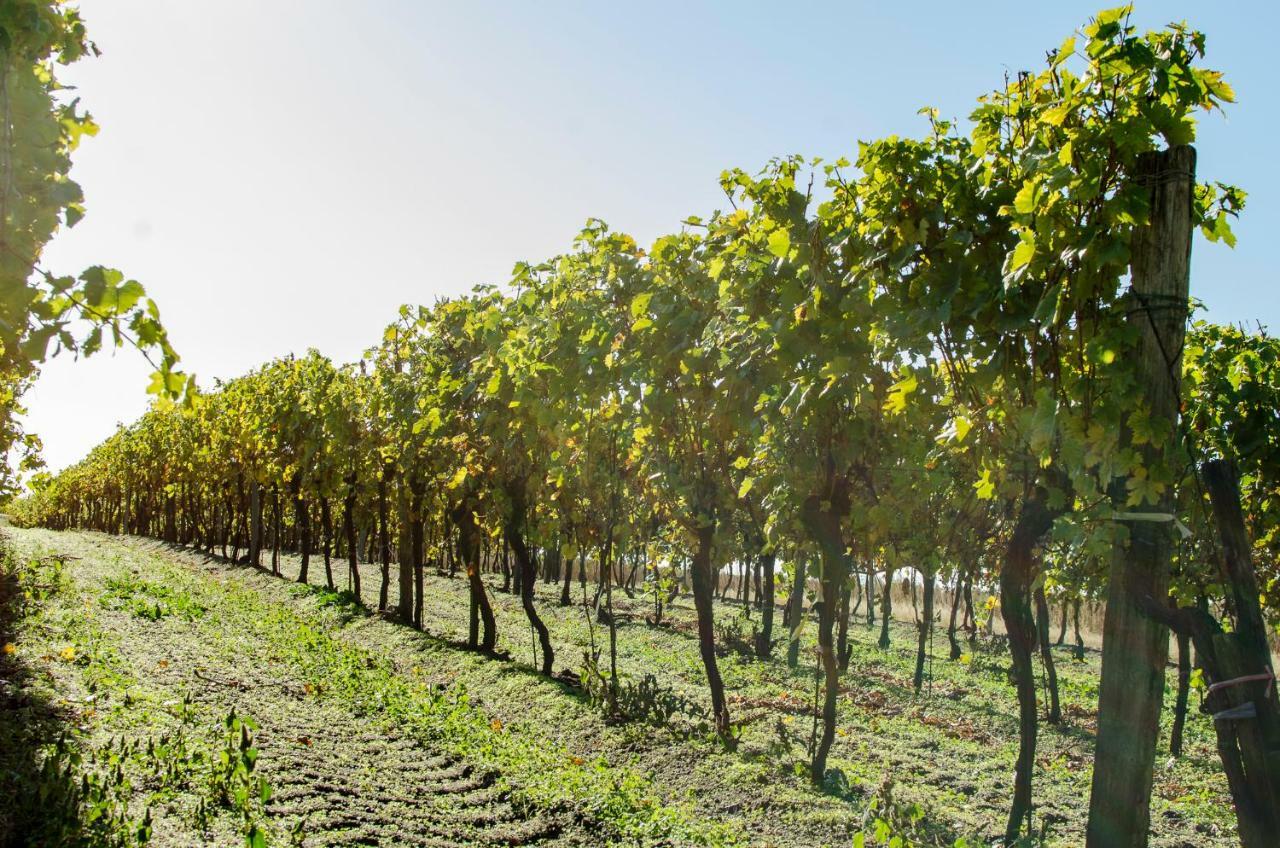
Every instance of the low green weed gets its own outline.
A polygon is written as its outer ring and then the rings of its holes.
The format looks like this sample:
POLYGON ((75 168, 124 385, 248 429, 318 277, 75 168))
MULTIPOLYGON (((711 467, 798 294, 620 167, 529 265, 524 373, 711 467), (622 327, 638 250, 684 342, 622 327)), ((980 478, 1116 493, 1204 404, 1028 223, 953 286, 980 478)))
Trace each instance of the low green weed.
POLYGON ((162 584, 141 579, 131 572, 124 572, 119 575, 108 577, 105 581, 106 590, 100 598, 100 605, 106 609, 127 611, 135 616, 156 621, 170 615, 176 615, 188 621, 195 621, 207 612, 206 608, 192 599, 189 595, 162 584))
MULTIPOLYGON (((212 760, 209 772, 209 796, 222 806, 233 811, 241 821, 246 848, 258 848, 265 845, 265 829, 259 821, 265 817, 265 806, 271 798, 271 785, 260 775, 255 773, 258 752, 253 743, 253 733, 258 727, 252 718, 238 716, 233 708, 225 718, 221 749, 212 760)), ((202 829, 208 827, 208 809, 202 797, 197 813, 202 829)))
POLYGON ((32 823, 37 831, 26 835, 27 845, 60 848, 123 848, 148 844, 152 836, 151 809, 148 805, 140 817, 131 815, 130 802, 134 789, 123 764, 133 752, 128 743, 117 739, 102 749, 83 748, 63 736, 46 755, 31 796, 42 814, 32 823))
POLYGON ((927 810, 919 804, 902 801, 894 797, 894 781, 891 777, 884 780, 868 803, 864 813, 862 830, 853 838, 853 848, 950 848, 983 848, 982 842, 966 837, 954 838, 929 826, 930 817, 927 810))
POLYGON ((706 708, 676 692, 672 687, 662 685, 654 673, 647 673, 637 680, 626 677, 620 677, 616 693, 612 693, 609 679, 600 671, 596 658, 587 653, 580 675, 580 680, 591 704, 604 712, 612 722, 642 722, 657 727, 670 727, 677 716, 684 715, 698 725, 705 725, 710 718, 706 708))

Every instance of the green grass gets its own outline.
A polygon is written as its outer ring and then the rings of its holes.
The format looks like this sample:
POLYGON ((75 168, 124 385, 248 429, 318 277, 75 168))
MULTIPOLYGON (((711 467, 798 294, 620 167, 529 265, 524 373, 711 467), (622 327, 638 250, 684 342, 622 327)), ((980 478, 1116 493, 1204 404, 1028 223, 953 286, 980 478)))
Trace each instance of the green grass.
MULTIPOLYGON (((619 608, 631 614, 618 629, 619 667, 634 685, 649 676, 677 711, 668 726, 609 723, 582 690, 534 674, 529 630, 516 598, 494 591, 502 648, 513 658, 505 662, 458 649, 466 631, 466 589, 463 580, 428 576, 422 634, 359 608, 351 595, 306 587, 140 540, 23 530, 19 540, 86 556, 86 560, 118 558, 115 575, 134 588, 127 594, 164 613, 148 626, 192 628, 231 668, 244 654, 262 651, 312 685, 318 698, 354 712, 383 727, 405 730, 497 774, 519 802, 535 809, 570 809, 623 844, 754 844, 784 846, 850 845, 858 835, 870 846, 888 839, 878 819, 915 834, 918 844, 989 841, 1003 831, 1017 743, 1016 707, 1001 646, 979 643, 959 663, 946 660, 946 634, 939 634, 924 694, 911 689, 915 635, 911 622, 894 623, 890 650, 876 648, 877 632, 858 622, 851 628, 852 656, 839 701, 838 731, 826 787, 814 789, 805 777, 813 724, 812 626, 806 628, 800 668, 729 652, 720 661, 740 739, 732 751, 710 736, 701 710, 679 704, 706 705, 707 696, 689 609, 680 604, 669 613, 671 626, 653 627, 643 621, 651 601, 616 594, 619 608)), ((1089 792, 1098 668, 1096 653, 1079 662, 1056 650, 1065 720, 1058 728, 1042 724, 1035 778, 1036 828, 1045 827, 1046 845, 1081 845, 1089 792)), ((1207 718, 1194 711, 1194 694, 1183 759, 1157 761, 1152 807, 1153 847, 1236 845, 1233 816, 1207 718)), ((538 606, 553 633, 558 670, 578 674, 586 652, 604 645, 608 634, 578 606, 558 607, 558 587, 539 586, 538 606)), ((721 604, 716 616, 748 637, 753 625, 735 604, 721 604)), ((103 597, 97 607, 114 615, 139 615, 132 607, 103 597)), ((377 597, 377 574, 364 567, 365 603, 377 597)), ((1169 714, 1165 716, 1161 745, 1166 750, 1169 714)))
MULTIPOLYGON (((805 777, 814 701, 813 626, 806 627, 799 669, 730 652, 719 660, 735 721, 741 722, 739 746, 732 753, 696 736, 698 719, 691 717, 671 731, 601 727, 597 717, 539 687, 511 689, 501 668, 483 660, 460 659, 451 674, 474 691, 500 693, 499 703, 518 696, 536 703, 542 733, 565 744, 624 751, 650 771, 673 797, 683 797, 714 818, 741 821, 757 840, 780 845, 844 844, 864 828, 865 812, 887 778, 896 783, 895 798, 921 807, 935 833, 991 841, 1003 831, 1017 746, 1016 702, 1008 675, 1009 658, 1000 644, 979 643, 959 662, 948 662, 945 634, 937 635, 924 693, 917 697, 910 683, 915 661, 915 627, 895 622, 891 649, 877 648, 878 627, 851 626, 852 655, 839 703, 837 738, 829 762, 831 778, 824 794, 811 789, 805 777)), ((1096 652, 1077 663, 1065 648, 1056 655, 1065 720, 1061 726, 1041 725, 1036 782, 1036 824, 1046 821, 1048 845, 1081 844, 1090 786, 1098 668, 1096 652)), ((1155 845, 1235 845, 1234 820, 1208 722, 1192 706, 1183 759, 1158 761, 1152 807, 1155 845)), ((619 666, 632 680, 649 673, 683 697, 705 705, 707 694, 688 607, 671 611, 676 627, 650 627, 640 619, 647 602, 637 597, 634 618, 619 628, 619 666)), ((581 607, 559 608, 552 587, 540 587, 539 608, 553 631, 559 666, 574 669, 590 646, 591 629, 581 607)), ((426 591, 428 629, 449 641, 462 638, 467 597, 461 581, 431 578, 426 591)), ((528 631, 515 599, 495 592, 503 646, 526 668, 532 663, 531 649, 521 637, 528 631)), ((740 616, 740 606, 718 605, 719 621, 740 616)), ((1161 746, 1166 750, 1170 713, 1165 712, 1161 746)), ((604 638, 597 625, 596 644, 604 638)))
MULTIPOLYGON (((730 752, 700 736, 697 716, 678 717, 674 728, 605 727, 588 706, 519 674, 517 686, 506 666, 449 650, 445 679, 463 681, 472 692, 492 694, 493 710, 512 702, 528 705, 543 719, 531 731, 574 749, 615 751, 648 771, 669 797, 686 800, 711 818, 740 822, 757 842, 779 845, 843 845, 865 829, 867 810, 888 778, 899 802, 920 805, 932 830, 949 838, 992 841, 1003 832, 1017 746, 1016 703, 1002 644, 981 642, 959 662, 948 662, 945 633, 937 634, 924 693, 917 697, 911 685, 917 632, 911 622, 895 622, 888 651, 875 646, 879 630, 861 620, 850 628, 852 655, 839 703, 838 732, 829 763, 832 777, 824 793, 813 790, 804 776, 812 730, 814 627, 804 629, 801 667, 790 670, 780 658, 764 663, 735 652, 719 658, 735 721, 741 724, 738 750, 730 752)), ((1077 663, 1068 649, 1055 649, 1065 721, 1058 728, 1042 723, 1035 779, 1037 829, 1045 821, 1048 845, 1081 844, 1090 788, 1098 667, 1096 651, 1077 663)), ((1182 759, 1157 761, 1152 807, 1154 846, 1235 845, 1234 819, 1207 718, 1194 710, 1194 697, 1182 759)), ((619 668, 634 681, 649 673, 680 696, 705 706, 708 696, 693 631, 693 611, 683 604, 668 612, 674 627, 652 627, 642 621, 651 601, 615 593, 619 606, 634 613, 619 629, 619 668)), ((539 609, 553 632, 559 670, 576 671, 593 638, 598 648, 607 636, 577 607, 559 608, 557 587, 539 585, 539 609)), ((431 576, 425 591, 427 629, 445 645, 464 638, 466 622, 466 591, 462 581, 431 576)), ((500 644, 527 670, 534 661, 518 599, 494 591, 500 628, 500 644)), ((397 656, 406 637, 380 627, 355 628, 348 636, 397 656)), ((716 608, 718 622, 739 618, 741 607, 723 603, 716 608)), ((1166 708, 1160 745, 1166 750, 1171 713, 1166 708)), ((364 581, 375 592, 372 569, 364 581)))
MULTIPOLYGON (((32 624, 48 639, 67 641, 84 661, 76 675, 89 690, 108 694, 102 701, 113 705, 93 715, 100 726, 91 734, 126 733, 155 722, 158 698, 171 707, 175 689, 150 690, 119 668, 109 635, 96 626, 95 610, 142 619, 154 627, 186 627, 203 652, 220 660, 222 668, 233 669, 249 660, 287 669, 304 683, 307 695, 349 711, 374 726, 411 734, 483 771, 497 774, 498 785, 521 805, 533 809, 567 809, 612 841, 627 844, 734 845, 743 841, 741 831, 732 825, 701 820, 683 805, 662 802, 640 771, 599 757, 581 757, 518 732, 481 707, 462 681, 442 688, 420 669, 409 669, 374 650, 341 638, 344 628, 369 619, 350 599, 334 593, 295 588, 275 583, 271 594, 241 580, 258 576, 246 571, 210 576, 159 553, 109 545, 110 554, 94 553, 72 567, 104 588, 96 605, 76 590, 32 624), (163 614, 151 614, 157 603, 163 614)), ((33 533, 19 535, 23 544, 68 546, 76 537, 33 533)), ((253 814, 244 820, 281 839, 285 835, 253 814)), ((155 806, 157 796, 133 799, 137 810, 155 806)), ((54 690, 72 689, 72 682, 52 681, 54 690)))
MULTIPOLYGON (((258 784, 228 756, 227 718, 140 677, 122 656, 114 633, 95 617, 94 594, 74 577, 75 568, 54 557, 14 556, 9 560, 23 599, 4 668, 0 670, 9 697, 0 700, 0 751, 4 751, 5 797, 14 799, 14 808, 0 808, 0 841, 17 846, 131 846, 157 842, 157 820, 181 822, 185 832, 228 845, 265 827, 260 798, 235 796, 235 786, 258 784)), ((114 600, 127 600, 128 574, 110 580, 114 600)), ((178 608, 188 608, 184 599, 172 596, 178 608)))

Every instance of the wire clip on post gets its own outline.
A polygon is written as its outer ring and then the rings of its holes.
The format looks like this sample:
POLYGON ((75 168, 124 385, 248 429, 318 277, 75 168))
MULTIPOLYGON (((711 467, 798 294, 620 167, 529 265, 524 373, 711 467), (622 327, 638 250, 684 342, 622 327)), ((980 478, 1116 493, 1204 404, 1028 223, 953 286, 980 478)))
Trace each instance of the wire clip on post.
MULTIPOLYGON (((1234 686, 1250 682, 1267 681, 1264 697, 1269 697, 1275 681, 1274 673, 1269 670, 1264 672, 1250 675, 1246 675, 1222 681, 1215 683, 1208 687, 1207 695, 1211 695, 1216 692, 1234 686)), ((1249 701, 1216 713, 1212 716, 1214 721, 1226 721, 1257 718, 1257 707, 1254 701, 1249 701)))

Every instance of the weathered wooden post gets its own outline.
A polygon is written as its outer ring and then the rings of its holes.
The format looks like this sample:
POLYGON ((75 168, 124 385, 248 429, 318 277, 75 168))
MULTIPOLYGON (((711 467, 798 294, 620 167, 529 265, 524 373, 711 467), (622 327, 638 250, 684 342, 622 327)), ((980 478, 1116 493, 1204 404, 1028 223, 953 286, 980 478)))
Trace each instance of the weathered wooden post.
MULTIPOLYGON (((1174 529, 1170 521, 1126 520, 1127 538, 1114 548, 1105 617, 1097 740, 1087 834, 1087 848, 1141 848, 1148 844, 1150 796, 1168 649, 1168 628, 1142 609, 1142 598, 1167 598, 1174 529)), ((1120 444, 1135 447, 1148 469, 1173 461, 1176 449, 1182 347, 1187 319, 1196 153, 1186 145, 1141 155, 1134 176, 1150 193, 1150 222, 1135 231, 1131 246, 1131 321, 1140 335, 1134 361, 1152 419, 1170 424, 1163 441, 1136 446, 1126 430, 1120 444)), ((1172 486, 1145 512, 1172 513, 1172 486)), ((1115 499, 1119 509, 1124 509, 1123 495, 1115 499)))
POLYGON ((1211 685, 1204 706, 1213 715, 1218 747, 1237 813, 1242 848, 1271 848, 1280 844, 1280 708, 1266 625, 1259 601, 1261 595, 1251 555, 1251 548, 1240 504, 1239 482, 1234 468, 1224 460, 1213 460, 1205 464, 1202 476, 1211 501, 1223 551, 1222 564, 1235 611, 1235 627, 1231 633, 1201 631, 1197 645, 1211 685))

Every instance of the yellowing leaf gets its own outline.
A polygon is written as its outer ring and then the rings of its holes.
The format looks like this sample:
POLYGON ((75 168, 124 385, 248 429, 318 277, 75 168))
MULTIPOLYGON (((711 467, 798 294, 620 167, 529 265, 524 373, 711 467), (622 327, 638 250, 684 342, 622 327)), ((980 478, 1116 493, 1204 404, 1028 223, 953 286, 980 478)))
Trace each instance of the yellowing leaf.
POLYGON ((755 481, 753 477, 746 477, 743 481, 738 490, 737 495, 738 498, 743 498, 750 492, 754 485, 755 481))
POLYGON ((59 655, 62 660, 69 662, 74 661, 76 657, 76 649, 72 644, 62 649, 59 655))
POLYGON ((653 296, 653 292, 644 292, 635 296, 630 305, 630 313, 633 318, 638 318, 646 313, 649 304, 653 296))
POLYGON ((1060 46, 1054 55, 1053 64, 1058 65, 1070 58, 1075 53, 1076 39, 1072 36, 1065 39, 1060 46))
POLYGON ((1017 212, 1021 214, 1029 214, 1034 210, 1037 195, 1038 185, 1033 179, 1024 183, 1016 195, 1014 201, 1014 206, 1017 212))
POLYGON ((1130 477, 1126 482, 1126 486, 1129 491, 1126 502, 1127 506, 1137 506, 1147 503, 1154 505, 1159 504, 1161 496, 1166 488, 1165 484, 1150 477, 1148 471, 1145 467, 1139 467, 1134 469, 1130 477))
POLYGON ((468 475, 468 470, 466 465, 459 467, 447 485, 447 489, 455 489, 465 481, 468 475))
POLYGON ((918 381, 914 374, 909 375, 892 386, 885 404, 885 411, 890 414, 897 414, 903 412, 907 405, 907 397, 918 388, 918 381))
POLYGON ((789 235, 785 229, 780 228, 773 231, 768 237, 768 247, 771 253, 780 258, 785 258, 790 250, 791 243, 789 235))
MULTIPOLYGON (((959 443, 963 442, 973 427, 972 419, 968 415, 962 414, 956 414, 946 425, 936 438, 937 443, 944 445, 951 442, 959 443)), ((936 464, 926 463, 926 468, 933 468, 936 464)))
POLYGON ((991 475, 991 470, 984 470, 980 479, 974 485, 976 495, 979 499, 986 500, 992 500, 995 496, 995 485, 991 475))
POLYGON ((413 426, 413 431, 415 435, 425 429, 430 433, 436 432, 443 424, 441 410, 438 408, 432 408, 427 413, 425 417, 415 422, 413 426))
POLYGON ((1010 271, 1016 271, 1024 267, 1030 263, 1035 253, 1035 246, 1033 241, 1021 241, 1013 251, 1010 261, 1010 271))

